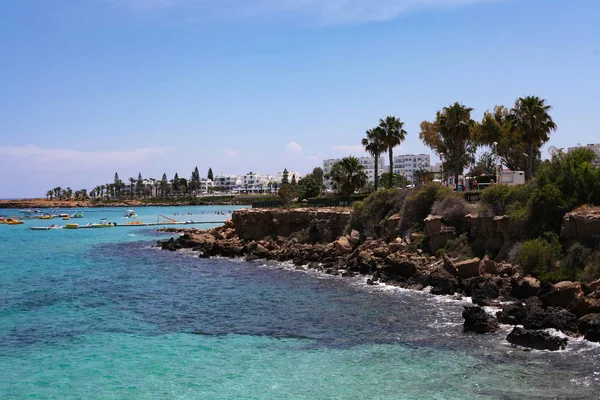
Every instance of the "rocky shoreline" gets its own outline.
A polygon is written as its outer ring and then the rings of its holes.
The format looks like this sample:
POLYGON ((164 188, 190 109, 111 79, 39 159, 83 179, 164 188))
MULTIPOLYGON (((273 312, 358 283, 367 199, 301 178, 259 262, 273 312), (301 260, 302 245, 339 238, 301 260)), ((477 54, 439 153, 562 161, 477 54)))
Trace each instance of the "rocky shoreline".
POLYGON ((464 309, 464 330, 481 333, 498 331, 500 323, 516 326, 506 339, 513 344, 539 349, 552 350, 565 349, 569 339, 550 335, 544 329, 553 328, 573 337, 581 337, 594 342, 600 342, 600 280, 588 284, 581 282, 564 282, 543 285, 535 278, 524 274, 519 266, 491 260, 487 257, 464 260, 453 259, 447 256, 440 258, 426 255, 412 243, 422 240, 425 235, 415 233, 389 241, 382 239, 362 238, 360 232, 354 230, 344 235, 350 216, 348 211, 280 210, 275 213, 265 210, 246 209, 234 212, 233 218, 223 225, 209 230, 166 228, 159 231, 180 234, 178 238, 157 242, 163 250, 191 249, 206 258, 215 256, 245 259, 249 261, 261 259, 293 262, 297 269, 312 270, 334 275, 349 276, 363 275, 370 276, 367 283, 373 285, 383 283, 413 290, 428 290, 435 295, 470 296, 475 305, 464 309), (494 315, 484 312, 483 306, 491 306, 501 309, 494 315))

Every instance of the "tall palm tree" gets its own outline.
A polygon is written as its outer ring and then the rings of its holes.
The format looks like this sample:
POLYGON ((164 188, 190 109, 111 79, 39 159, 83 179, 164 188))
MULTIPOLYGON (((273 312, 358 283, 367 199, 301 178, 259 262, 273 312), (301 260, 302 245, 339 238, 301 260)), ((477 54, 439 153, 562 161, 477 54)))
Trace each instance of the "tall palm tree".
POLYGON ((374 157, 374 190, 377 191, 378 187, 378 164, 380 156, 387 148, 386 147, 382 137, 383 135, 383 131, 381 127, 375 127, 377 128, 366 130, 366 137, 362 139, 362 145, 368 153, 374 157))
POLYGON ((399 145, 403 140, 404 142, 407 132, 403 129, 404 123, 398 118, 393 116, 389 116, 384 119, 380 119, 379 126, 382 132, 381 131, 382 140, 389 153, 389 187, 392 187, 393 183, 393 148, 399 145))
POLYGON ((510 116, 511 129, 521 135, 523 142, 527 144, 527 159, 526 180, 532 179, 533 171, 534 152, 544 143, 548 141, 550 132, 556 130, 556 125, 549 114, 552 107, 546 104, 546 100, 535 96, 529 96, 517 99, 515 106, 511 109, 510 116))
POLYGON ((55 193, 51 190, 48 190, 46 193, 46 195, 47 199, 52 200, 53 198, 53 194, 55 193))
POLYGON ((334 182, 335 186, 339 193, 345 196, 350 196, 358 190, 361 190, 367 184, 367 176, 364 171, 364 169, 357 157, 351 156, 343 158, 332 166, 331 170, 327 177, 329 179, 334 182))

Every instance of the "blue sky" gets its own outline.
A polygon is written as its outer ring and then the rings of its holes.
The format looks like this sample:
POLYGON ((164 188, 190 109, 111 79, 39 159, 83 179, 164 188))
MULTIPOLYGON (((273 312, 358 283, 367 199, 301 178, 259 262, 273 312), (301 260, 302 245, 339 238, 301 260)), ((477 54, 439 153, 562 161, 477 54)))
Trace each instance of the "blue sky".
POLYGON ((307 173, 324 159, 362 153, 359 145, 366 129, 373 127, 382 116, 395 115, 405 121, 408 137, 395 153, 431 152, 418 139, 420 121, 433 119, 437 110, 457 100, 475 109, 473 116, 478 119, 496 104, 512 105, 517 97, 533 94, 547 99, 558 127, 549 144, 559 147, 600 141, 596 118, 600 113, 600 3, 596 0, 114 0, 22 0, 0 2, 0 168, 3 178, 0 197, 43 196, 45 191, 56 186, 80 188, 111 182, 116 170, 123 179, 138 175, 160 177, 163 172, 187 177, 196 165, 204 176, 210 165, 215 173, 276 172, 286 168, 307 173))

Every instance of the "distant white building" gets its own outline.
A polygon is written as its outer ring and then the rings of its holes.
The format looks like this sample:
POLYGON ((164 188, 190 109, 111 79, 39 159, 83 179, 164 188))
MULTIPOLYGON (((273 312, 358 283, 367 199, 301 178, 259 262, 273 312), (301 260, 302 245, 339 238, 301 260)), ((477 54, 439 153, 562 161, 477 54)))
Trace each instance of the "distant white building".
POLYGON ((393 157, 393 172, 396 174, 402 175, 408 178, 409 180, 414 181, 414 173, 421 170, 429 171, 431 166, 430 155, 426 154, 401 154, 393 157))
POLYGON ((215 186, 214 181, 210 179, 205 178, 201 178, 199 182, 198 192, 204 194, 210 192, 215 186))
MULTIPOLYGON (((359 163, 363 166, 365 174, 366 174, 369 182, 374 183, 375 175, 375 157, 358 157, 359 163)), ((334 159, 327 159, 323 161, 323 171, 324 175, 330 174, 333 165, 342 160, 339 158, 334 159)), ((385 166, 385 157, 380 157, 378 163, 378 176, 381 176, 382 173, 388 172, 389 168, 385 166)), ((324 179, 324 182, 327 189, 332 189, 331 181, 327 179, 324 179)))
POLYGON ((578 149, 585 148, 591 150, 596 154, 596 158, 592 161, 592 165, 597 166, 595 167, 600 167, 600 144, 588 144, 584 146, 579 146, 569 147, 568 150, 569 153, 573 151, 578 149))
POLYGON ((216 175, 214 181, 214 187, 221 191, 232 191, 235 187, 241 186, 242 180, 240 176, 234 175, 216 175))

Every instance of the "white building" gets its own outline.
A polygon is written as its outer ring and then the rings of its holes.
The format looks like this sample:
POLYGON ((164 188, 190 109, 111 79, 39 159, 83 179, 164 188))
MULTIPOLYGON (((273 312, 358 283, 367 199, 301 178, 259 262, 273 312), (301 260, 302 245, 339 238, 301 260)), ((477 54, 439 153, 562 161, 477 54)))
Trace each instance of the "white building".
POLYGON ((568 150, 569 153, 573 151, 581 148, 585 148, 593 151, 596 155, 596 159, 592 161, 592 165, 597 166, 595 167, 600 167, 600 144, 588 144, 584 146, 577 145, 579 146, 569 147, 568 150))
POLYGON ((401 154, 393 157, 393 173, 405 176, 410 180, 415 181, 414 173, 417 171, 424 170, 429 171, 431 166, 430 159, 430 155, 426 154, 401 154))
POLYGON ((201 178, 199 182, 199 186, 198 189, 199 193, 205 194, 211 192, 215 185, 213 180, 212 180, 205 178, 201 178))
MULTIPOLYGON (((367 176, 369 182, 374 183, 375 173, 375 157, 357 157, 360 164, 364 167, 364 171, 367 176)), ((333 165, 342 160, 338 158, 336 159, 327 159, 323 161, 323 171, 324 175, 330 174, 333 165)), ((380 177, 382 173, 388 172, 389 167, 388 169, 385 165, 385 158, 380 156, 378 163, 378 176, 380 177)), ((332 186, 330 180, 324 179, 325 186, 330 190, 332 186)))
POLYGON ((235 188, 241 186, 242 180, 240 176, 234 175, 216 175, 214 181, 214 187, 221 191, 231 191, 235 188))

